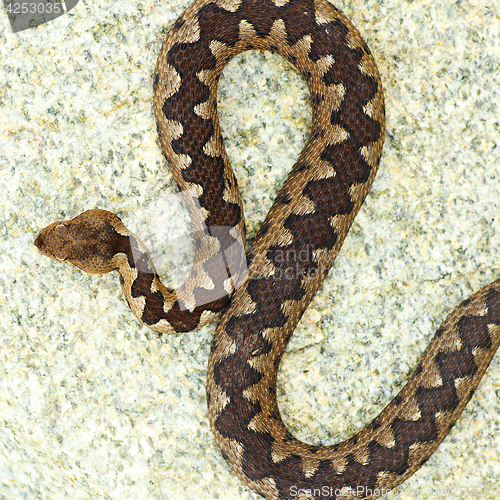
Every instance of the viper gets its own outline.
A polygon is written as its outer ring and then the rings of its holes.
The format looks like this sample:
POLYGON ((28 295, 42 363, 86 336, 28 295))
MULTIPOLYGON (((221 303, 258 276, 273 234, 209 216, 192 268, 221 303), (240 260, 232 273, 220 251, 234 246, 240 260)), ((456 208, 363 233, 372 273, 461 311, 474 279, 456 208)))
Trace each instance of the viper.
POLYGON ((327 499, 374 498, 402 483, 425 463, 452 428, 474 393, 500 342, 500 281, 489 284, 456 307, 434 335, 407 384, 373 421, 345 442, 329 446, 313 446, 295 439, 282 422, 276 399, 276 380, 280 361, 296 325, 330 269, 374 179, 381 156, 385 126, 384 98, 380 77, 370 50, 350 21, 326 0, 196 0, 173 25, 161 48, 153 78, 154 108, 160 145, 188 209, 196 237, 194 266, 185 284, 171 291, 162 284, 144 244, 114 214, 100 209, 89 210, 71 220, 55 222, 42 230, 34 242, 42 253, 59 261, 67 261, 90 273, 117 272, 128 304, 139 320, 160 333, 181 333, 197 328, 222 313, 212 341, 207 374, 208 415, 215 440, 230 468, 246 485, 268 499, 315 498, 327 499), (217 110, 217 85, 223 68, 234 55, 250 49, 267 50, 280 54, 294 65, 306 81, 311 97, 312 125, 308 140, 277 196, 250 249, 245 256, 245 231, 241 196, 223 144, 217 110))

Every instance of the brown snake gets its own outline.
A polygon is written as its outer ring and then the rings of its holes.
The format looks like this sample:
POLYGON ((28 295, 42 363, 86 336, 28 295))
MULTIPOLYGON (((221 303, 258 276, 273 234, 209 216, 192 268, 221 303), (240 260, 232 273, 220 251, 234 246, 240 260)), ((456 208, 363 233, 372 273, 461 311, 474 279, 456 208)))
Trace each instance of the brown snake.
POLYGON ((454 309, 435 334, 406 386, 369 425, 347 441, 331 446, 313 446, 297 441, 283 425, 276 399, 276 380, 279 364, 292 332, 330 268, 373 181, 379 163, 384 135, 384 98, 378 70, 366 44, 343 14, 324 0, 197 0, 178 18, 161 48, 154 77, 154 106, 160 144, 190 212, 196 234, 195 263, 189 280, 174 292, 164 288, 142 243, 112 213, 93 209, 69 221, 56 222, 41 231, 35 242, 42 253, 94 273, 117 271, 129 305, 141 322, 162 333, 186 332, 209 321, 229 303, 215 331, 208 365, 207 394, 210 422, 217 444, 230 467, 243 482, 268 499, 315 498, 375 498, 401 483, 425 463, 451 429, 475 391, 500 342, 500 281, 491 283, 454 309), (242 252, 245 236, 241 198, 222 140, 216 105, 217 84, 223 68, 232 56, 249 49, 269 49, 292 62, 306 80, 311 96, 313 123, 309 138, 256 237, 247 259, 242 252))

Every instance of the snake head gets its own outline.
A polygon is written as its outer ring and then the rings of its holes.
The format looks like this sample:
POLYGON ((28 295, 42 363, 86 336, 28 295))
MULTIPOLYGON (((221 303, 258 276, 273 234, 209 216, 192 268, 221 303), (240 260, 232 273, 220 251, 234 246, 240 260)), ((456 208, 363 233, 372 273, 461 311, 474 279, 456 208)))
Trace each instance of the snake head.
POLYGON ((123 255, 130 247, 129 237, 130 233, 119 218, 114 214, 104 210, 94 209, 85 212, 70 220, 54 222, 40 231, 34 243, 42 254, 57 261, 70 263, 89 273, 106 273, 115 270, 119 267, 117 263, 118 256, 123 255))

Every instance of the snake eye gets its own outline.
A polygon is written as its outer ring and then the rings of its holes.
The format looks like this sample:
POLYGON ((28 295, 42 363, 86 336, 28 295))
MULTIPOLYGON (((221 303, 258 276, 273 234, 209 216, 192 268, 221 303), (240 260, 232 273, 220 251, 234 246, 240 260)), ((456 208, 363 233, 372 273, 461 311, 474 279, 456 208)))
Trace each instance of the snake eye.
POLYGON ((54 250, 53 254, 53 258, 57 260, 58 261, 63 262, 67 260, 68 258, 68 254, 65 250, 61 248, 61 249, 54 250))
POLYGON ((59 234, 64 234, 67 232, 68 228, 67 224, 61 223, 54 228, 54 231, 58 233, 59 234))

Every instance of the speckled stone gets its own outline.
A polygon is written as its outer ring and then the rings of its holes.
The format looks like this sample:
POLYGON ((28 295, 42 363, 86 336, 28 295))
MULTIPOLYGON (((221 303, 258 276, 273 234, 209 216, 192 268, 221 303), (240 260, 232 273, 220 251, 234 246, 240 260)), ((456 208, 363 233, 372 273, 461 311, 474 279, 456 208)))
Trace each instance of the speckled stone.
MULTIPOLYGON (((215 445, 206 416, 205 384, 206 366, 213 325, 183 336, 156 339, 140 326, 127 307, 114 276, 90 276, 42 257, 32 244, 38 231, 49 223, 97 207, 116 211, 137 234, 153 233, 181 218, 172 182, 157 144, 152 105, 152 73, 163 36, 190 0, 80 2, 69 14, 35 29, 12 34, 4 11, 0 7, 0 410, 0 499, 260 499, 231 474, 215 445)), ((433 0, 344 0, 336 3, 359 28, 379 63, 387 99, 386 146, 378 178, 349 235, 331 275, 304 316, 285 357, 279 377, 279 404, 288 427, 300 438, 313 443, 333 443, 346 438, 373 418, 404 384, 436 328, 456 303, 498 276, 500 251, 499 203, 500 153, 500 8, 497 2, 433 0)), ((249 236, 254 237, 279 187, 301 149, 311 125, 307 91, 297 71, 274 55, 249 52, 231 61, 221 80, 219 106, 228 148, 244 195, 249 236)), ((500 360, 497 355, 467 411, 435 455, 413 478, 386 497, 399 500, 497 499, 500 480, 500 360)), ((186 229, 181 226, 164 248, 162 237, 151 240, 161 267, 184 242, 186 229)), ((182 271, 182 261, 172 271, 182 271)))

